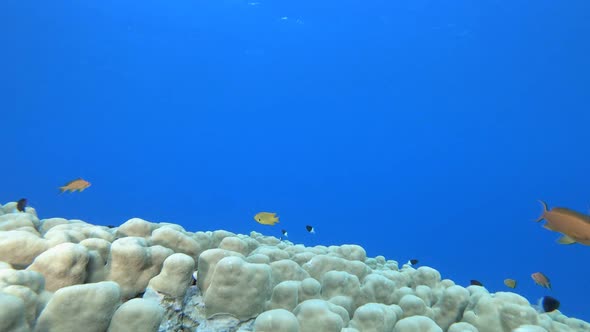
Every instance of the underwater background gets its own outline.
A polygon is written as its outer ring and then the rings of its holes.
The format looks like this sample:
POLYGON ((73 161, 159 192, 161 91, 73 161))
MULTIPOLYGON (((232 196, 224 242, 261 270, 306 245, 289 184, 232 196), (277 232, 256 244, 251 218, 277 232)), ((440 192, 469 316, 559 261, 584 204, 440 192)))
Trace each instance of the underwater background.
POLYGON ((534 222, 543 209, 538 200, 588 214, 590 207, 590 22, 588 1, 540 1, 328 0, 53 1, 3 0, 0 4, 1 159, 0 203, 26 198, 42 218, 61 217, 105 225, 118 225, 133 217, 177 223, 189 231, 224 230, 245 234, 254 231, 279 237, 285 228, 290 241, 307 245, 360 244, 370 256, 384 255, 401 263, 414 258, 463 286, 475 278, 491 291, 509 291, 502 281, 509 277, 519 281, 515 291, 534 303, 544 294, 558 298, 564 314, 589 321, 590 247, 578 244, 566 246, 555 243, 559 235, 534 222), (59 194, 58 187, 80 176, 93 184, 83 192, 59 194), (274 226, 259 225, 252 217, 259 211, 277 212, 281 222, 274 226), (552 291, 535 285, 530 274, 541 271, 552 281, 552 291), (307 233, 305 225, 312 225, 317 233, 307 233))

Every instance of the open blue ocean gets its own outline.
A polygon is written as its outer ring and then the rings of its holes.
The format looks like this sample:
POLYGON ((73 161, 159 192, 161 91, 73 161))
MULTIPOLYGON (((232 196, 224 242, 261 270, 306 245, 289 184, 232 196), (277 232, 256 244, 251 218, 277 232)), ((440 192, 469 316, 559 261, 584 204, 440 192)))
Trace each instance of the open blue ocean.
POLYGON ((254 231, 279 237, 285 228, 291 242, 312 245, 360 244, 371 258, 378 255, 404 263, 412 258, 464 286, 477 279, 491 292, 515 291, 534 303, 545 294, 560 299, 563 314, 590 321, 590 247, 581 244, 561 245, 555 242, 559 235, 534 222, 543 210, 538 200, 590 214, 590 3, 585 0, 560 1, 310 0, 233 0, 59 1, 1 0, 0 5, 0 141, 2 145, 0 204, 26 197, 41 218, 62 217, 103 225, 118 225, 135 216, 151 221, 178 223, 190 231, 223 230, 244 234, 254 231), (58 187, 80 176, 93 184, 83 192, 59 194, 58 187), (274 226, 260 225, 252 217, 260 211, 277 212, 281 222, 274 226), (530 275, 535 272, 542 272, 551 280, 552 290, 535 285, 530 275), (511 290, 502 283, 505 278, 517 279, 517 288, 511 290), (315 227, 315 235, 305 231, 306 224, 315 227))

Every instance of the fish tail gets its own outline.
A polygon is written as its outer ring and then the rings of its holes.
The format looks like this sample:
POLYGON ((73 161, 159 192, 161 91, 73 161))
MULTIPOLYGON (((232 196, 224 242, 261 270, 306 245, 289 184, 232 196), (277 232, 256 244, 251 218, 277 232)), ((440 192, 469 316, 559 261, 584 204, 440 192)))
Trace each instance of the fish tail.
POLYGON ((67 189, 65 186, 61 186, 63 187, 59 187, 60 193, 60 194, 65 192, 67 189))
POLYGON ((539 217, 537 218, 536 222, 540 222, 541 221, 545 218, 545 214, 548 210, 547 203, 541 200, 537 200, 543 205, 543 211, 539 217))

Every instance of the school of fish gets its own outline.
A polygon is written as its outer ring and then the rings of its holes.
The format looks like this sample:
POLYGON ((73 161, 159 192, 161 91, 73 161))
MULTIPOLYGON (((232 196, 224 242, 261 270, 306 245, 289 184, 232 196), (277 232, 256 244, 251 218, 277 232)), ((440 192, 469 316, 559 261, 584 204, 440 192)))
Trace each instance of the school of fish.
MULTIPOLYGON (((575 211, 568 208, 556 207, 549 209, 546 202, 539 200, 543 209, 541 214, 536 220, 536 222, 546 221, 542 228, 559 233, 560 235, 556 242, 561 245, 571 245, 576 243, 584 245, 590 246, 590 216, 575 211)), ((539 301, 536 307, 544 312, 549 312, 559 309, 560 303, 558 300, 550 296, 544 296, 539 301)), ((535 272, 531 274, 531 278, 536 285, 551 290, 552 286, 550 279, 542 272, 535 272)), ((515 279, 508 278, 504 280, 504 286, 514 289, 518 283, 515 279)), ((476 280, 471 280, 470 284, 473 285, 483 286, 483 284, 476 280)))
MULTIPOLYGON (((558 244, 569 245, 577 243, 590 246, 590 216, 582 214, 568 208, 556 207, 549 209, 545 201, 539 200, 543 208, 541 215, 536 220, 536 222, 546 221, 542 228, 559 233, 560 237, 556 241, 558 244)), ((60 193, 77 191, 81 192, 91 186, 91 183, 81 178, 77 178, 59 187, 60 193)), ((263 225, 273 226, 279 222, 279 218, 275 212, 260 212, 254 215, 254 220, 263 225)), ((549 312, 559 309, 560 303, 558 300, 550 296, 544 296, 538 301, 537 308, 545 312, 549 312)), ((534 272, 530 275, 535 284, 547 289, 551 289, 551 283, 548 277, 542 272, 534 272)), ((24 213, 28 202, 25 197, 17 201, 16 210, 24 213)), ((506 287, 513 289, 517 287, 517 280, 510 278, 506 278, 503 282, 506 287)), ((315 234, 315 228, 309 224, 304 227, 308 233, 315 234)), ((471 280, 469 285, 480 286, 484 287, 483 283, 477 280, 471 280)), ((406 263, 410 266, 417 265, 418 259, 411 259, 406 263)), ((282 229, 281 231, 282 235, 281 240, 288 237, 288 230, 282 229)), ((115 227, 110 224, 109 227, 115 227)))

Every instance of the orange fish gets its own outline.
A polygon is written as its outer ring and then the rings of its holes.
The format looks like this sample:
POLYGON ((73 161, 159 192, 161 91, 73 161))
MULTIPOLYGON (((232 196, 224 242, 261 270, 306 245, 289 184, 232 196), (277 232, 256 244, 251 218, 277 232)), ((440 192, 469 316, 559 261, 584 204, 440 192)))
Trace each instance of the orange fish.
POLYGON ((536 284, 542 287, 546 288, 551 289, 551 284, 549 280, 543 273, 539 272, 534 272, 536 273, 531 274, 531 276, 535 283, 536 284))
POLYGON ((83 178, 79 178, 77 179, 69 182, 65 185, 61 187, 59 187, 61 193, 62 193, 69 190, 71 192, 78 190, 80 193, 91 185, 91 183, 82 179, 83 178))
POLYGON ((543 211, 540 217, 535 221, 539 222, 544 219, 547 221, 543 227, 549 230, 561 233, 563 235, 556 241, 560 244, 569 244, 578 243, 586 245, 590 245, 590 216, 582 214, 566 208, 555 207, 549 211, 546 202, 540 201, 543 206, 543 211))

